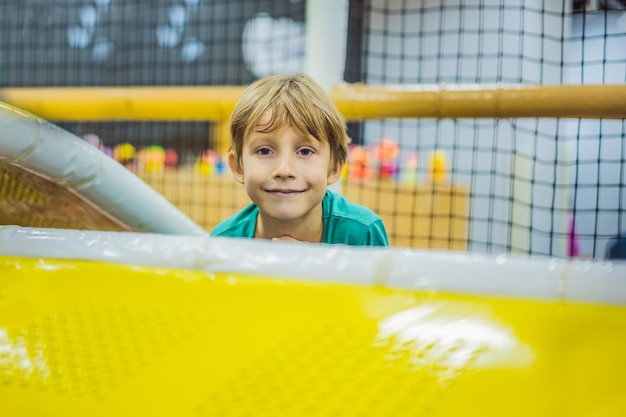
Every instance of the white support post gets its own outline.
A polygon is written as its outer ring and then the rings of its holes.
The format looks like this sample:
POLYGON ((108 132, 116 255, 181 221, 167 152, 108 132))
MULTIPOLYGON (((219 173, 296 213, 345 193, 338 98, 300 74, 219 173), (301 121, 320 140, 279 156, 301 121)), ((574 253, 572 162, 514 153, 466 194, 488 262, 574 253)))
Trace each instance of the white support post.
POLYGON ((343 74, 345 62, 348 8, 348 0, 308 0, 306 8, 306 45, 305 72, 312 77, 328 92, 339 82, 343 79, 343 74))

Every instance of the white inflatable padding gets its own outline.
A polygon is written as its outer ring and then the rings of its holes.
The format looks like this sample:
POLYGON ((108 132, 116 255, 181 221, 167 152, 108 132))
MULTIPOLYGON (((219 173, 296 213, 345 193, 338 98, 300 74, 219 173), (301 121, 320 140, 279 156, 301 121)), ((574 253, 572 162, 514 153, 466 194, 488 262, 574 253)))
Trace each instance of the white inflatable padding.
POLYGON ((34 118, 30 114, 0 102, 0 124, 3 128, 0 132, 0 159, 13 158, 11 159, 22 160, 23 156, 29 154, 39 141, 39 136, 43 120, 34 118))
POLYGON ((120 164, 93 146, 71 133, 21 110, 0 102, 0 160, 8 161, 60 184, 65 184, 102 211, 106 212, 137 231, 187 235, 207 235, 206 231, 194 222, 165 198, 120 164))
POLYGON ((540 257, 471 254, 467 253, 393 248, 383 248, 280 242, 252 239, 215 238, 204 236, 179 236, 126 232, 105 232, 28 228, 5 226, 0 228, 0 254, 11 256, 99 261, 123 264, 152 266, 231 273, 245 273, 265 276, 412 289, 498 295, 512 297, 545 299, 555 301, 571 300, 615 304, 626 304, 626 262, 585 261, 540 257))

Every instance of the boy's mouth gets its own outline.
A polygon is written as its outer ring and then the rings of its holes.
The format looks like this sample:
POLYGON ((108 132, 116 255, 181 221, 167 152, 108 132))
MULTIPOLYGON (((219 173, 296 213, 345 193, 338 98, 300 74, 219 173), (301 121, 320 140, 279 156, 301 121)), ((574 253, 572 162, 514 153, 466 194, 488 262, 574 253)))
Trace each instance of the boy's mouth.
POLYGON ((290 189, 271 189, 265 191, 267 192, 274 195, 286 195, 284 196, 298 194, 304 192, 300 190, 290 189))

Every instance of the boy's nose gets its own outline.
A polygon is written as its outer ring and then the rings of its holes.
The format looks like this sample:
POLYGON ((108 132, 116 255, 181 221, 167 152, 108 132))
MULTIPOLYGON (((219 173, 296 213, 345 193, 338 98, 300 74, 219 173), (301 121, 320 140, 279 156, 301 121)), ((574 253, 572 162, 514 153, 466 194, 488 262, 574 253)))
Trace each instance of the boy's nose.
POLYGON ((294 168, 294 158, 290 155, 285 154, 279 156, 276 161, 274 172, 274 177, 293 177, 295 173, 294 168))

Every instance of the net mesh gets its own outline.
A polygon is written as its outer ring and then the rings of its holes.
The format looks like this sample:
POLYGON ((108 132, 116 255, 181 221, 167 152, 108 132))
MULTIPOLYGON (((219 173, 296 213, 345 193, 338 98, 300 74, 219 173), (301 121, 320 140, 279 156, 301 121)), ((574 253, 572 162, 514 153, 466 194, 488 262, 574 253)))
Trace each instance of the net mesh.
POLYGON ((36 173, 11 163, 0 162, 0 224, 39 227, 87 230, 122 231, 132 230, 128 226, 113 218, 96 206, 73 192, 71 188, 57 182, 48 179, 36 173))
MULTIPOLYGON (((623 120, 549 119, 538 114, 536 118, 513 119, 383 120, 351 125, 355 141, 367 149, 379 149, 385 138, 392 138, 398 145, 398 157, 386 162, 374 157, 364 158, 377 179, 388 169, 420 184, 432 182, 438 161, 442 163, 446 183, 466 185, 468 193, 466 245, 473 251, 506 252, 568 256, 603 257, 610 239, 618 237, 624 229, 625 184, 626 174, 624 170, 626 125, 623 120)), ((622 2, 401 1, 350 1, 350 25, 346 63, 346 80, 374 85, 397 84, 479 85, 492 84, 539 85, 562 84, 623 84, 626 80, 626 16, 622 2)), ((369 180, 361 183, 363 189, 374 190, 377 182, 369 180)), ((392 207, 388 215, 396 217, 397 209, 392 207)), ((389 210, 378 204, 375 209, 382 212, 389 210)), ((453 247, 456 239, 450 239, 447 247, 453 247)))
MULTIPOLYGON (((434 248, 600 258, 625 228, 625 120, 548 118, 539 115, 532 119, 387 119, 348 123, 353 145, 342 189, 353 200, 367 204, 384 218, 392 244, 434 248)), ((0 39, 0 80, 6 87, 72 86, 244 85, 269 73, 305 70, 305 2, 285 0, 259 1, 130 1, 16 2, 0 0, 2 32, 0 39)), ((559 84, 624 84, 626 80, 626 21, 623 2, 585 1, 562 2, 485 0, 479 1, 449 1, 351 0, 348 5, 347 37, 344 80, 372 85, 559 84)), ((115 156, 117 146, 131 143, 137 152, 127 165, 208 231, 222 215, 235 212, 247 202, 239 186, 216 174, 225 172, 214 150, 214 123, 115 121, 100 123, 79 121, 58 123, 79 135, 98 134, 103 149, 115 156), (150 172, 139 150, 153 146, 174 150, 177 157, 168 175, 150 172)))

